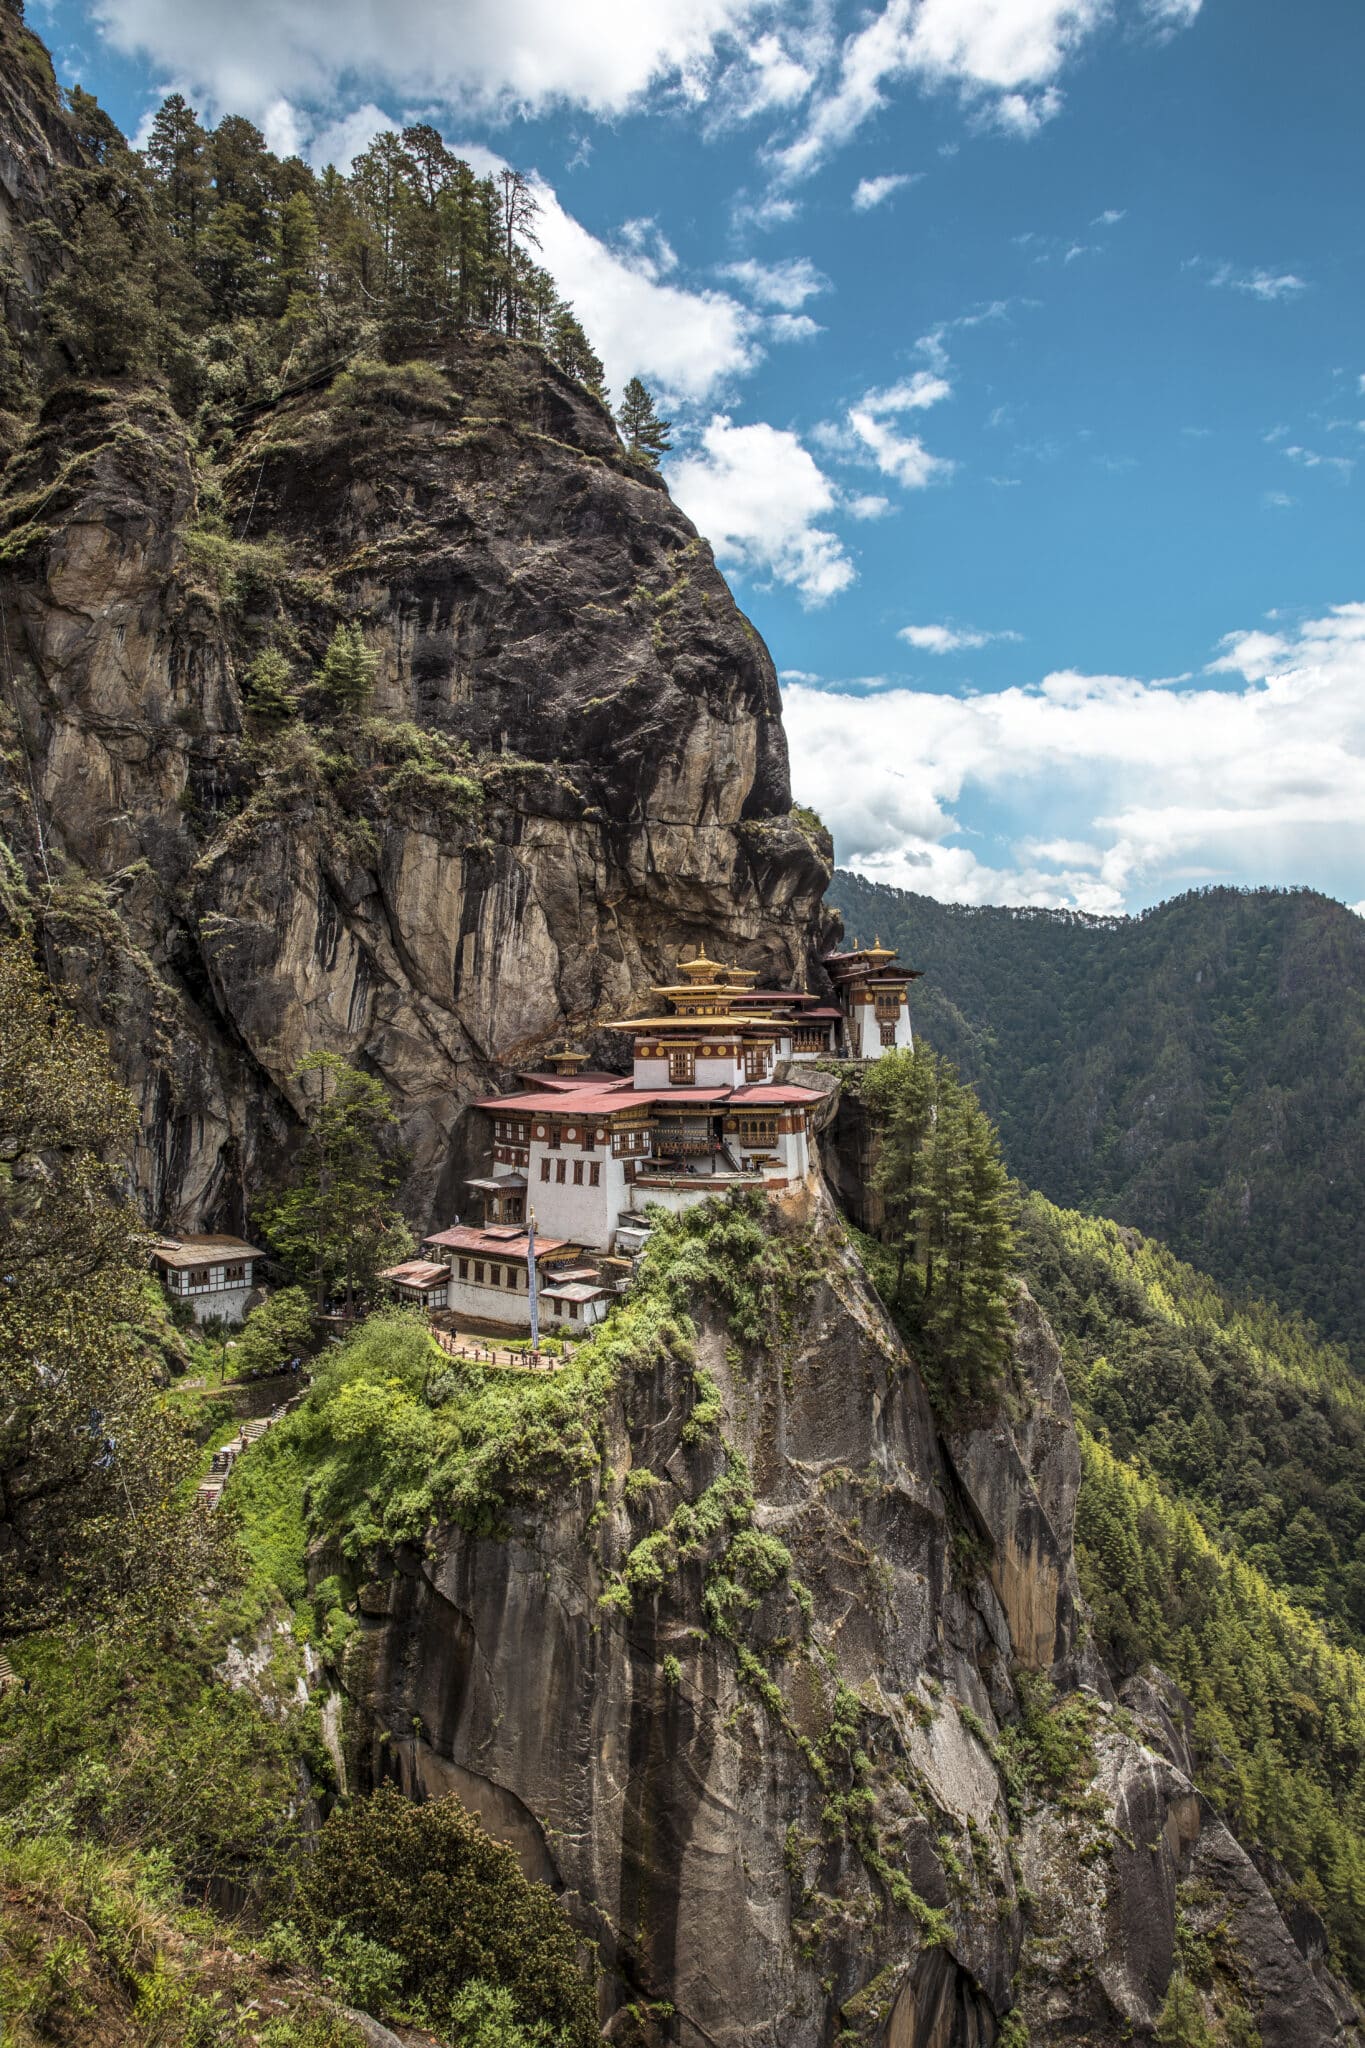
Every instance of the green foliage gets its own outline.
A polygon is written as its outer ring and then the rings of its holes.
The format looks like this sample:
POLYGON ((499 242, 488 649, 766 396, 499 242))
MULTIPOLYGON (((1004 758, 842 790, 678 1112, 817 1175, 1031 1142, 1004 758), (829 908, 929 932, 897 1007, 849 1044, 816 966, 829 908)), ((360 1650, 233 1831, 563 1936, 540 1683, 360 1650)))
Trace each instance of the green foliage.
POLYGON ((657 469, 660 455, 671 448, 671 422, 664 420, 657 414, 652 396, 638 377, 632 377, 627 384, 617 414, 617 423, 628 453, 646 467, 657 469))
POLYGON ((1365 1648, 1365 1395, 1343 1355, 1318 1341, 1305 1325, 1262 1303, 1237 1303, 1161 1245, 1131 1230, 1063 1211, 1030 1194, 1022 1215, 1021 1248, 1026 1278, 1061 1339, 1071 1397, 1092 1430, 1122 1458, 1137 1460, 1197 1512, 1210 1534, 1360 1648, 1365 1648))
POLYGON ((14 1648, 11 1659, 25 1685, 0 1699, 0 1824, 11 1843, 59 1836, 158 1865, 163 1882, 200 1892, 210 1885, 231 1883, 259 1895, 292 1856, 302 1823, 296 1813, 297 1751, 293 1718, 265 1719, 249 1694, 227 1690, 212 1673, 224 1645, 209 1631, 194 1627, 176 1637, 147 1634, 135 1644, 37 1639, 14 1648))
POLYGON ((245 1582, 236 1597, 234 1613, 239 1625, 254 1623, 282 1597, 291 1607, 298 1607, 306 1592, 306 1555, 308 1534, 304 1503, 308 1476, 298 1432, 287 1418, 258 1440, 237 1460, 220 1514, 226 1516, 238 1543, 245 1569, 245 1582))
POLYGON ((311 1344, 313 1329, 312 1309, 307 1295, 301 1287, 289 1287, 276 1292, 250 1314, 235 1344, 234 1364, 238 1374, 275 1372, 304 1352, 311 1344))
POLYGON ((366 722, 365 737, 372 744, 388 798, 412 801, 444 813, 454 822, 468 821, 477 815, 483 800, 483 787, 474 771, 474 760, 467 746, 458 744, 444 734, 426 730, 406 721, 372 718, 366 722))
POLYGON ((1314 1319, 1325 1333, 1365 1362, 1365 1268, 1360 1239, 1365 1151, 1365 923, 1342 905, 1308 891, 1208 889, 1125 920, 1038 909, 969 908, 908 894, 838 872, 829 894, 855 933, 877 929, 926 975, 915 984, 916 1028, 977 1087, 1015 1174, 1066 1206, 1107 1214, 1151 1232, 1241 1294, 1264 1293, 1314 1319))
POLYGON ((314 686, 329 705, 338 710, 355 713, 363 709, 372 695, 378 663, 378 656, 366 646, 359 627, 355 625, 337 624, 323 661, 313 677, 314 686))
POLYGON ((1021 1670, 1013 1674, 1020 1707, 1019 1719, 1004 1726, 993 1752, 1014 1816, 1029 1797, 1063 1802, 1080 1794, 1093 1775, 1094 1705, 1084 1694, 1071 1694, 1058 1700, 1051 1682, 1021 1670))
POLYGON ((298 1885, 298 1918, 343 1984, 363 1985, 373 2004, 392 2010, 399 2003, 443 2029, 468 2023, 483 2028, 483 2039, 497 2041, 500 2020, 525 2030, 524 2038, 586 2048, 598 2040, 595 1997, 578 1964, 574 1934, 550 1890, 525 1878, 510 1848, 492 1839, 453 1796, 415 1805, 389 1789, 334 1810, 298 1885))
POLYGON ((305 1982, 269 1982, 248 1951, 225 1969, 226 1945, 211 1938, 218 1931, 202 1910, 183 1906, 168 1887, 164 1862, 153 1855, 112 1849, 62 1833, 16 1833, 0 1821, 0 1888, 5 1900, 5 1939, 0 1948, 0 2008, 12 2048, 88 2048, 93 2041, 135 2041, 162 2048, 364 2048, 363 2036, 305 1982), (273 2017, 262 2025, 261 2008, 268 1997, 273 2017))
MULTIPOLYGON (((133 152, 93 99, 76 88, 66 110, 78 160, 59 153, 50 236, 60 257, 43 305, 51 370, 138 377, 160 368, 183 411, 202 407, 221 426, 236 405, 274 391, 290 371, 326 364, 368 342, 394 363, 441 348, 472 328, 490 328, 539 345, 564 372, 602 396, 602 364, 547 272, 535 264, 537 198, 514 170, 480 179, 427 124, 382 133, 343 177, 333 166, 316 175, 296 156, 278 159, 251 122, 230 113, 209 131, 179 93, 168 98, 154 117, 143 153, 133 152)), ((22 31, 12 40, 26 57, 42 48, 22 31)))
POLYGON ((290 1078, 306 1097, 305 1134, 291 1181, 262 1198, 256 1209, 264 1235, 299 1280, 310 1280, 320 1310, 331 1287, 341 1282, 349 1309, 357 1296, 374 1290, 376 1272, 410 1254, 413 1242, 394 1200, 401 1163, 382 1149, 395 1119, 384 1085, 332 1053, 316 1052, 301 1060, 290 1078))
POLYGON ((1194 1512, 1081 1430, 1084 1467, 1077 1522, 1077 1561, 1102 1653, 1120 1671, 1154 1660, 1171 1673, 1192 1702, 1199 1781, 1244 1839, 1260 1841, 1287 1869, 1299 1896, 1324 1916, 1338 1961, 1356 1984, 1365 1984, 1365 1657, 1332 1644, 1316 1622, 1267 1584, 1262 1575, 1211 1540, 1194 1512))
POLYGON ((1178 1971, 1171 1978, 1158 2020, 1155 2038, 1159 2048, 1215 2048, 1214 2036, 1210 2030, 1197 1989, 1182 1972, 1178 1971))
POLYGON ((134 1105, 115 1081, 103 1036, 79 1023, 46 982, 21 939, 0 943, 0 1301, 0 1639, 67 1621, 90 1625, 160 1614, 212 1580, 221 1558, 216 1533, 183 1497, 196 1454, 160 1400, 153 1358, 144 1339, 146 1238, 131 1208, 118 1195, 108 1163, 130 1142, 134 1105))
POLYGON ((874 1259, 874 1270, 900 1323, 922 1349, 931 1391, 940 1407, 984 1401, 996 1392, 1012 1340, 1016 1197, 1001 1160, 997 1137, 970 1089, 962 1087, 946 1062, 922 1048, 889 1052, 863 1072, 859 1089, 879 1142, 872 1184, 883 1200, 885 1221, 880 1236, 888 1256, 874 1259))
MULTIPOLYGON (((242 541, 233 537, 217 521, 205 520, 184 530, 182 540, 187 558, 203 584, 226 605, 240 605, 245 598, 271 590, 278 583, 284 568, 284 557, 277 544, 242 541)), ((271 659, 267 654, 254 663, 250 679, 254 683, 257 670, 271 659)), ((284 687, 279 689, 280 702, 288 706, 284 687)))
POLYGON ((247 698, 250 709, 260 719, 271 722, 278 722, 295 715, 299 707, 299 695, 290 663, 278 648, 268 647, 255 657, 246 674, 247 698))
POLYGON ((1059 1210, 1033 1194, 1023 1205, 1021 1240, 1026 1276, 1061 1340, 1064 1366, 1081 1430, 1084 1469, 1076 1531, 1078 1564, 1101 1652, 1120 1674, 1154 1661, 1172 1674, 1194 1705, 1193 1739, 1200 1782, 1245 1841, 1258 1844, 1288 1870, 1296 1895, 1323 1915, 1339 1962, 1355 1983, 1365 1983, 1365 1619, 1358 1580, 1365 1469, 1365 1397, 1343 1358, 1297 1320, 1261 1303, 1237 1303, 1159 1244, 1131 1230, 1059 1210))

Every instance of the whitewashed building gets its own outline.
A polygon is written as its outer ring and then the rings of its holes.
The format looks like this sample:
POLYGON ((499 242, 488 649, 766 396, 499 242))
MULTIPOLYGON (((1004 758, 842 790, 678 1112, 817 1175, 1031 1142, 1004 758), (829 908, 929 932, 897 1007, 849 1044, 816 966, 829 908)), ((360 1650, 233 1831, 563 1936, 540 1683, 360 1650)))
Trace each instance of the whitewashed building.
POLYGON ((223 1234, 192 1234, 160 1239, 153 1247, 149 1258, 172 1301, 189 1302, 198 1323, 215 1316, 238 1324, 255 1304, 254 1270, 266 1254, 241 1239, 223 1234))
POLYGON ((913 1048, 913 1035, 909 1007, 909 982, 920 977, 920 972, 900 964, 893 949, 883 947, 878 939, 871 948, 857 948, 825 956, 823 963, 835 988, 836 999, 843 1018, 843 1042, 848 1058, 865 1061, 879 1058, 887 1051, 913 1048))

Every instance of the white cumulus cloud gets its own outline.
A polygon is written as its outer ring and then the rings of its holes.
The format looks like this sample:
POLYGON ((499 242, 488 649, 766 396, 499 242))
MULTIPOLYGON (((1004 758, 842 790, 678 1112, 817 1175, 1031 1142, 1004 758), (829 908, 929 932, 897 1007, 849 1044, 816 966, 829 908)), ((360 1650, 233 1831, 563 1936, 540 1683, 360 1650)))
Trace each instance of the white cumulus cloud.
POLYGON ((861 178, 854 190, 851 203, 855 211, 868 211, 880 205, 897 191, 914 181, 908 173, 888 173, 876 176, 861 178))
MULTIPOLYGON (((230 7, 183 0, 94 0, 93 15, 115 50, 152 61, 161 71, 207 99, 211 107, 260 115, 280 97, 316 107, 330 105, 352 78, 428 106, 434 99, 468 111, 534 113, 563 102, 606 116, 622 113, 663 82, 694 98, 704 96, 719 45, 739 35, 762 10, 755 0, 602 0, 487 0, 406 0, 384 7, 371 0, 235 0, 230 7)), ((775 100, 792 97, 795 81, 766 41, 754 46, 752 66, 775 100)))
POLYGON ((1292 630, 1251 629, 1228 636, 1204 678, 1157 681, 1062 671, 1031 684, 965 697, 900 687, 862 695, 795 682, 784 693, 796 793, 817 808, 834 833, 839 860, 870 876, 960 902, 1046 903, 1108 912, 1182 888, 1197 878, 1295 875, 1309 882, 1338 871, 1345 848, 1365 867, 1365 603, 1347 603, 1292 630), (1020 813, 1048 820, 1046 837, 1012 837, 1020 813), (971 810, 972 832, 963 830, 962 810, 971 810))
POLYGON ((537 182, 541 258, 554 277, 561 293, 573 304, 604 363, 609 384, 618 391, 632 374, 658 386, 668 399, 704 400, 729 380, 753 367, 760 353, 756 317, 727 293, 693 290, 660 278, 657 258, 652 254, 609 248, 564 209, 550 186, 537 182))
POLYGON ((718 413, 702 432, 699 448, 669 463, 668 480, 675 498, 710 542, 723 567, 792 586, 807 605, 821 605, 851 585, 857 573, 838 536, 825 523, 840 501, 835 487, 794 432, 762 423, 740 426, 718 413))
POLYGON ((767 264, 751 258, 728 264, 721 274, 741 285, 759 304, 776 306, 791 312, 799 311, 807 299, 829 289, 829 281, 808 258, 800 257, 767 264))
POLYGON ((822 422, 815 430, 815 438, 826 451, 845 460, 868 462, 906 489, 920 489, 950 476, 956 464, 929 451, 918 435, 906 435, 893 423, 900 414, 924 410, 952 396, 952 384, 937 370, 923 370, 888 387, 871 389, 846 410, 841 422, 822 422))
MULTIPOLYGON (((887 0, 883 8, 844 40, 833 80, 813 94, 804 128, 772 159, 780 179, 804 178, 885 106, 891 86, 911 78, 930 88, 954 88, 984 121, 1027 138, 1058 112, 1062 103, 1057 79, 1088 37, 1114 14, 1109 0, 887 0)), ((1139 12, 1165 34, 1189 24, 1198 12, 1199 0, 1146 0, 1139 12)))
POLYGON ((944 624, 906 625, 898 631, 898 637, 916 650, 941 655, 982 648, 995 641, 1018 641, 1021 636, 1013 631, 988 632, 972 628, 957 628, 944 624))

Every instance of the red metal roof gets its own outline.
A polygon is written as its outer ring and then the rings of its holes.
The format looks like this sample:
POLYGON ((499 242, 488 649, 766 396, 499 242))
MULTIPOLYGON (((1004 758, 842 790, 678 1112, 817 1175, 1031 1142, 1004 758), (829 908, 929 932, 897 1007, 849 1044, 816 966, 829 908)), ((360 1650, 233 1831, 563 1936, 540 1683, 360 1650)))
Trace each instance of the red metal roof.
POLYGON ((647 1090, 626 1089, 602 1096, 585 1091, 571 1098, 548 1094, 495 1097, 478 1102, 473 1106, 490 1114, 514 1113, 544 1115, 588 1121, 632 1109, 671 1108, 724 1108, 735 1102, 788 1106, 820 1100, 820 1091, 790 1085, 750 1084, 732 1089, 724 1087, 647 1090))
POLYGON ((645 1101, 647 1097, 635 1091, 627 1081, 621 1088, 610 1091, 593 1088, 563 1092, 539 1091, 482 1099, 472 1106, 491 1114, 552 1114, 558 1117, 576 1116, 582 1118, 602 1116, 645 1101))
MULTIPOLYGON (((506 1260, 526 1260, 530 1239, 525 1231, 509 1236, 466 1226, 456 1226, 426 1237, 424 1244, 485 1257, 496 1257, 506 1260)), ((537 1235, 537 1259, 561 1250, 571 1241, 537 1235)))

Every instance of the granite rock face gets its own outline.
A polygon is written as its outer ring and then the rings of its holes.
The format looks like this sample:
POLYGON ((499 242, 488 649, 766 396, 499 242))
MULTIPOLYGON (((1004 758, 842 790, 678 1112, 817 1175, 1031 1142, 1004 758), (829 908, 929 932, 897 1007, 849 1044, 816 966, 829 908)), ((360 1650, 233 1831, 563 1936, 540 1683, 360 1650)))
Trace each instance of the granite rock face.
POLYGON ((104 1020, 144 1112, 139 1191, 157 1223, 241 1227, 252 1188, 300 1109, 289 1075, 302 1055, 323 1048, 364 1064, 391 1088, 411 1166, 407 1200, 415 1223, 449 1217, 469 1165, 464 1108, 566 1033, 608 1058, 620 1047, 595 1027, 641 1003, 683 948, 705 942, 771 978, 807 979, 830 857, 827 838, 794 814, 772 661, 661 481, 626 459, 604 408, 527 346, 482 336, 419 373, 356 370, 264 409, 215 465, 193 456, 182 424, 154 391, 69 385, 51 397, 0 486, 7 743, 5 832, 38 894, 50 962, 104 1020), (338 623, 357 624, 376 665, 373 699, 351 723, 325 718, 307 687, 338 623), (251 715, 248 670, 265 648, 283 654, 304 697, 303 716, 278 725, 251 715))
POLYGON ((1275 2014, 1296 1998, 1305 2048, 1345 2039, 1349 2004, 1299 1955, 1265 1885, 1143 1721, 1117 1702, 1086 1648, 1071 1551, 1076 1454, 1055 1346, 1032 1302, 1022 1301, 1011 1406, 1016 1418, 942 1438, 917 1373, 830 1213, 821 1206, 788 1224, 807 1233, 819 1274, 791 1328, 765 1348, 737 1344, 714 1315, 702 1318, 698 1358, 628 1377, 615 1399, 598 1478, 543 1497, 503 1541, 450 1529, 430 1548, 375 1559, 343 1667, 347 1769, 353 1787, 393 1778, 418 1797, 453 1789, 515 1847, 529 1872, 556 1886, 608 1968, 603 2018, 610 2040, 719 2048, 818 2048, 835 2040, 897 2048, 987 2048, 1023 2020, 1034 2045, 1151 2040, 1174 1962, 1177 1908, 1191 1897, 1245 1929, 1239 1993, 1278 2043, 1275 2014), (715 1592, 737 1568, 725 1530, 622 1607, 608 1597, 634 1547, 668 1527, 681 1502, 697 1504, 738 1461, 754 1491, 753 1531, 790 1552, 790 1571, 721 1612, 715 1592), (1080 1779, 1020 1792, 1002 1768, 1023 1687, 1047 1682, 1085 1726, 1080 1779), (702 1435, 690 1428, 699 1367, 720 1387, 723 1417, 702 1435))

